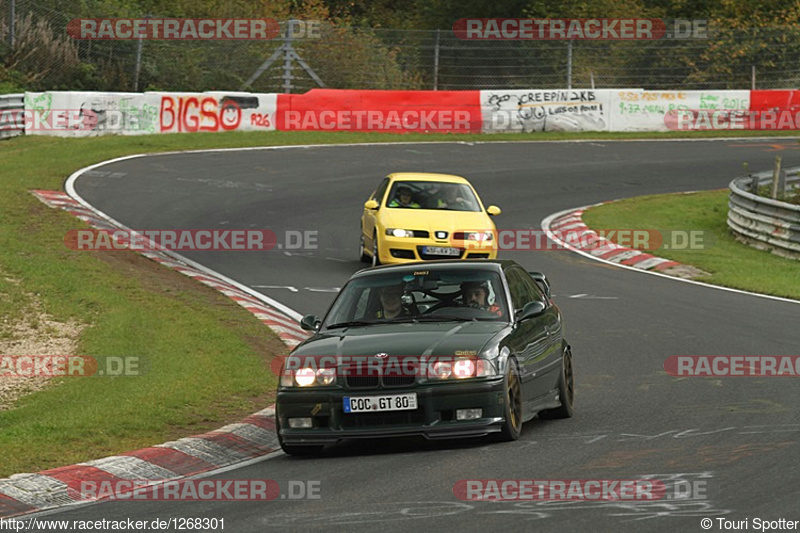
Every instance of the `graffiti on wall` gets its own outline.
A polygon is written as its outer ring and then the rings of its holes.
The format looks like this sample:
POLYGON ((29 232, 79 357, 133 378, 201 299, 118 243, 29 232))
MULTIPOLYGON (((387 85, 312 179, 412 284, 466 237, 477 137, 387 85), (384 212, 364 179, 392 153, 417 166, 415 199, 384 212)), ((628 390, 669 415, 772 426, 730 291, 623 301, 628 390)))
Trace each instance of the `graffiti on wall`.
POLYGON ((511 91, 481 91, 481 102, 484 115, 484 131, 500 132, 505 131, 514 132, 573 131, 605 131, 609 128, 608 107, 603 92, 592 90, 515 90, 511 91))
POLYGON ((618 131, 664 131, 668 129, 665 125, 665 118, 678 111, 685 110, 747 110, 750 104, 749 91, 654 91, 631 90, 627 91, 615 91, 612 97, 613 119, 613 130, 618 131))
POLYGON ((98 95, 87 99, 80 104, 81 127, 91 130, 96 134, 111 133, 157 133, 158 108, 145 102, 137 95, 118 97, 103 95, 98 95))
POLYGON ((260 104, 258 96, 246 96, 228 95, 219 97, 214 95, 193 95, 187 96, 165 95, 161 97, 160 114, 160 132, 189 132, 206 131, 211 132, 240 130, 245 125, 269 127, 270 123, 269 114, 259 113, 254 113, 253 110, 258 110, 260 104), (253 114, 257 115, 257 121, 250 120, 253 114), (244 114, 248 119, 243 124, 244 114))

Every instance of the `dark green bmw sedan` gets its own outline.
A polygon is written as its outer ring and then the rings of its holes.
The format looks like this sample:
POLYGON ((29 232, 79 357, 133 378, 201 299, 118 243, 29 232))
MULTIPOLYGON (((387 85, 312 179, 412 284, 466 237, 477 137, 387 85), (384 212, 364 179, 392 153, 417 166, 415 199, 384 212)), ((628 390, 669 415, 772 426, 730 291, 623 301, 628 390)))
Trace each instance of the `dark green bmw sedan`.
POLYGON ((301 326, 314 333, 283 362, 275 410, 279 440, 286 454, 312 454, 343 439, 421 435, 430 439, 486 436, 492 434, 503 440, 517 440, 525 422, 537 415, 542 418, 566 418, 572 416, 574 389, 571 348, 565 339, 561 313, 550 297, 550 288, 544 274, 526 272, 518 263, 506 260, 449 260, 371 268, 356 273, 343 288, 322 321, 311 315, 302 318, 301 326))

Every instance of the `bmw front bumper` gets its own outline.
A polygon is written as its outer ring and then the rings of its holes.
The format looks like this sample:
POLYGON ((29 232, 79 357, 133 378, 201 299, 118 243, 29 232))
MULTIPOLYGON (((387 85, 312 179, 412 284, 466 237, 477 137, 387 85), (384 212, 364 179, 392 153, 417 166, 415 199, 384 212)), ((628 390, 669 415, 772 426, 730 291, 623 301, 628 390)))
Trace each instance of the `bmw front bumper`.
POLYGON ((500 431, 505 415, 503 377, 478 380, 468 382, 452 382, 434 383, 410 387, 350 390, 341 388, 313 389, 285 388, 279 390, 276 403, 276 415, 282 440, 287 445, 333 444, 347 438, 365 438, 411 436, 423 436, 429 439, 468 437, 479 437, 500 431), (358 413, 344 413, 343 398, 348 397, 390 395, 416 393, 418 408, 413 411, 390 411, 358 413), (470 420, 456 420, 456 409, 482 409, 482 417, 470 420), (288 418, 312 418, 313 427, 299 429, 289 428, 288 418))

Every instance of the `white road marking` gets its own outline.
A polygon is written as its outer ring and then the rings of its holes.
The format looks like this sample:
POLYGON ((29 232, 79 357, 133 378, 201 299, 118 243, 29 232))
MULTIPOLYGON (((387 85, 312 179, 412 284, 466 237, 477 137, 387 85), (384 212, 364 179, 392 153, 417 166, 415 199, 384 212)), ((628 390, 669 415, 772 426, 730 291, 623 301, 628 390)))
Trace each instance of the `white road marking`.
POLYGON ((254 288, 275 289, 287 289, 291 291, 292 292, 299 292, 298 289, 292 286, 286 286, 264 285, 253 285, 250 287, 254 288))
POLYGON ((598 296, 586 294, 581 293, 583 294, 566 295, 568 298, 577 299, 577 298, 584 299, 609 300, 614 300, 619 299, 618 297, 604 296, 598 296))

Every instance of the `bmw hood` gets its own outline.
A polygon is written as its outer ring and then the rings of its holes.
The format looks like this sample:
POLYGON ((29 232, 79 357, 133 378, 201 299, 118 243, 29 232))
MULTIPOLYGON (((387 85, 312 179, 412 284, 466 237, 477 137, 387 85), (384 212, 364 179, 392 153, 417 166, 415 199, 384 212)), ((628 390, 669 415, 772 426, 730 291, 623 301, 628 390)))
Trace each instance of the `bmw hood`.
POLYGON ((345 328, 316 334, 295 349, 291 355, 312 356, 372 356, 379 353, 395 356, 416 356, 425 355, 442 356, 465 355, 473 356, 479 355, 486 344, 495 336, 506 328, 511 327, 507 323, 495 321, 473 321, 475 322, 417 323, 383 324, 345 328))

